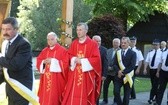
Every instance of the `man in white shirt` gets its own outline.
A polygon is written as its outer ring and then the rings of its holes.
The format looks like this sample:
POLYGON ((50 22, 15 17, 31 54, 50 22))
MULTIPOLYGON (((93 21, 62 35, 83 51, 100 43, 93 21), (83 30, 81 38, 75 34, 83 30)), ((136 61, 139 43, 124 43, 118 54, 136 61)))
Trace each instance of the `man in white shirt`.
POLYGON ((154 105, 161 105, 165 89, 166 89, 166 86, 168 82, 168 50, 167 50, 163 52, 161 58, 161 62, 159 66, 159 68, 157 72, 157 76, 159 77, 160 84, 158 85, 160 85, 158 89, 156 101, 156 104, 154 105))
MULTIPOLYGON (((143 63, 144 58, 142 54, 141 50, 139 50, 136 46, 137 40, 138 39, 134 36, 130 38, 131 44, 130 42, 130 47, 136 54, 136 64, 134 69, 134 73, 133 80, 134 82, 136 74, 139 74, 141 66, 142 66, 142 61, 143 63)), ((133 99, 136 99, 136 94, 135 90, 134 85, 133 85, 131 93, 131 97, 129 98, 133 99)))
POLYGON ((154 102, 156 97, 158 86, 159 78, 156 76, 157 72, 161 59, 162 51, 160 49, 160 41, 157 39, 155 39, 152 44, 153 44, 153 50, 149 51, 146 58, 144 66, 144 74, 147 74, 147 66, 149 65, 150 70, 149 71, 151 81, 151 85, 152 87, 151 86, 150 96, 148 102, 150 104, 152 104, 153 100, 154 102))

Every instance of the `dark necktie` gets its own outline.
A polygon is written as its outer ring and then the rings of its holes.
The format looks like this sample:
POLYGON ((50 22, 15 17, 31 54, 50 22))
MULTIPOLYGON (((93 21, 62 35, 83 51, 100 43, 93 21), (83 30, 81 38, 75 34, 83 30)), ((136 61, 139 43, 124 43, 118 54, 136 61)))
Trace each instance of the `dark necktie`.
POLYGON ((168 53, 167 55, 165 63, 165 66, 168 66, 168 53))
POLYGON ((122 58, 123 60, 124 56, 125 51, 123 49, 122 51, 122 58))
POLYGON ((155 60, 156 56, 156 54, 157 50, 155 50, 155 52, 152 58, 151 66, 153 67, 154 65, 155 60))
POLYGON ((5 52, 5 56, 6 55, 11 45, 11 42, 9 41, 6 46, 5 52))

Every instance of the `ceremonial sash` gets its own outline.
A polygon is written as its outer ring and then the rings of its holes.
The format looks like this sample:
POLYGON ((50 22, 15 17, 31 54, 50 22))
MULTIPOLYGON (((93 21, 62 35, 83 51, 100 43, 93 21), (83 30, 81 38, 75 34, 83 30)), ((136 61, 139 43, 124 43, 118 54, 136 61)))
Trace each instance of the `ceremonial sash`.
POLYGON ((3 70, 5 79, 13 89, 28 101, 33 105, 40 105, 38 101, 38 96, 36 96, 34 92, 29 89, 18 81, 14 79, 10 78, 7 72, 7 70, 5 67, 3 70))
MULTIPOLYGON (((14 90, 28 101, 33 105, 40 105, 38 101, 38 97, 37 94, 36 96, 34 92, 29 89, 21 83, 18 81, 12 78, 10 78, 7 72, 7 70, 5 67, 3 70, 5 80, 7 81, 5 82, 9 82, 8 83, 14 90)), ((2 56, 5 56, 6 43, 7 45, 8 41, 7 40, 4 40, 3 44, 2 42, 1 52, 2 50, 2 56)))
MULTIPOLYGON (((130 88, 132 88, 133 82, 132 77, 134 74, 134 70, 133 70, 129 73, 127 73, 123 79, 125 85, 128 81, 129 83, 130 88)), ((125 68, 125 66, 124 66, 122 61, 121 50, 118 50, 117 53, 117 60, 121 71, 122 69, 122 72, 125 68)))

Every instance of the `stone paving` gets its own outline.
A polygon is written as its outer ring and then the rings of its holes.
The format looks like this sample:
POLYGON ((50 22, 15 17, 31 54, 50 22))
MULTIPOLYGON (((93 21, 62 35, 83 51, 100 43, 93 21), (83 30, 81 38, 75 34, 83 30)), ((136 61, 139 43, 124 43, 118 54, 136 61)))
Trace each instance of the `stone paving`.
MULTIPOLYGON (((130 104, 128 105, 149 105, 147 101, 149 98, 149 92, 140 92, 142 93, 137 93, 136 95, 136 99, 132 100, 130 100, 130 104)), ((2 105, 3 102, 6 101, 5 89, 4 86, 5 88, 5 83, 2 83, 0 86, 0 90, 1 88, 0 93, 0 105, 2 105)), ((162 105, 167 105, 167 94, 168 88, 165 92, 162 103, 162 105)), ((106 105, 112 105, 113 101, 113 97, 110 97, 109 99, 109 103, 106 105)), ((37 83, 36 82, 37 86, 36 86, 38 89, 38 82, 40 81, 36 81, 37 83)), ((103 99, 100 99, 100 103, 102 100, 103 99)))
MULTIPOLYGON (((147 103, 149 102, 147 102, 149 98, 149 92, 140 92, 142 93, 137 93, 136 95, 136 99, 132 100, 130 100, 130 104, 128 105, 151 105, 147 103)), ((167 105, 167 92, 168 90, 166 90, 162 101, 162 105, 167 105)), ((106 105, 112 105, 113 101, 113 97, 112 97, 110 98, 109 99, 109 103, 106 105)), ((102 100, 103 99, 100 99, 100 103, 102 100)))

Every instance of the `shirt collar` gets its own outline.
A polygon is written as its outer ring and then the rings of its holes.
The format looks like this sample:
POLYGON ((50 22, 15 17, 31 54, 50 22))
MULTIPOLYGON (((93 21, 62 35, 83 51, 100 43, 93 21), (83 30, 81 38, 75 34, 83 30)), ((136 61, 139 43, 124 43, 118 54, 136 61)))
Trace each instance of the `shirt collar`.
POLYGON ((132 49, 136 49, 135 45, 132 49))
POLYGON ((126 54, 126 52, 127 52, 129 48, 125 49, 121 49, 124 50, 124 54, 126 54))
POLYGON ((9 42, 12 44, 15 39, 17 38, 18 34, 18 32, 15 37, 10 40, 9 42))

